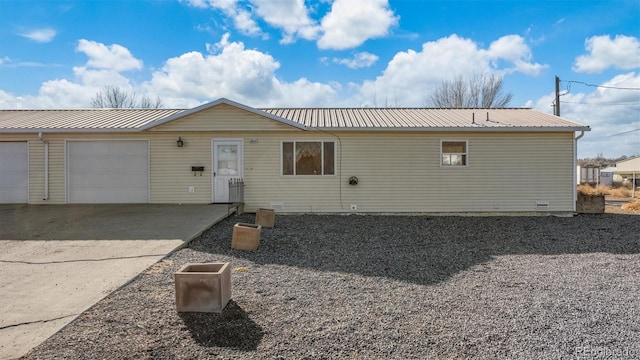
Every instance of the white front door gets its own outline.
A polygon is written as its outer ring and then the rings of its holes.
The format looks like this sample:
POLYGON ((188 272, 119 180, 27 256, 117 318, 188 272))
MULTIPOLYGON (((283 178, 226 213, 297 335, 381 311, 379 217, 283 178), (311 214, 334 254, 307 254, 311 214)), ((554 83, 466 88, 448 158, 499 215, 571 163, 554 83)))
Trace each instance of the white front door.
POLYGON ((242 140, 234 139, 213 139, 213 149, 213 203, 225 203, 229 202, 229 180, 234 179, 239 179, 243 177, 243 144, 242 140))

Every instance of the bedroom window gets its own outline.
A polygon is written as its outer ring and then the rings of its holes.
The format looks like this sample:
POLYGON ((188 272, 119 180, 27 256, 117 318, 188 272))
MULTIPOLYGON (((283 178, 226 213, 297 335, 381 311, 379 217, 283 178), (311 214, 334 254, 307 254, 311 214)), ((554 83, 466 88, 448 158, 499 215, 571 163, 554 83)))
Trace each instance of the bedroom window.
POLYGON ((335 143, 323 141, 292 141, 282 143, 282 175, 335 175, 335 143))
POLYGON ((467 166, 467 141, 441 141, 441 166, 467 166))

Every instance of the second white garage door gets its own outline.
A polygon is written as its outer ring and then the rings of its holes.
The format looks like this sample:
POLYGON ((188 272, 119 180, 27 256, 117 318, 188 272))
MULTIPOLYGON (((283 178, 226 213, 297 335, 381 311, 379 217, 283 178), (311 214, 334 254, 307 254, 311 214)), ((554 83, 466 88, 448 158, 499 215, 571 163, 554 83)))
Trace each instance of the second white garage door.
POLYGON ((67 141, 67 203, 149 203, 149 141, 104 140, 106 141, 67 141))
POLYGON ((0 203, 27 203, 28 199, 28 142, 0 142, 0 203))

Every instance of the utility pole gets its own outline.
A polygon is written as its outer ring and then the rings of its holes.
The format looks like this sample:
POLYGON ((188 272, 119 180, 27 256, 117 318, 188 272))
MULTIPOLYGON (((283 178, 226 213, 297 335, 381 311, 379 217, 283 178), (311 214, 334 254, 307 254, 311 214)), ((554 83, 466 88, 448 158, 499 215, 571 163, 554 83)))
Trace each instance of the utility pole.
POLYGON ((554 115, 559 116, 560 116, 560 78, 557 76, 555 76, 555 100, 554 115))

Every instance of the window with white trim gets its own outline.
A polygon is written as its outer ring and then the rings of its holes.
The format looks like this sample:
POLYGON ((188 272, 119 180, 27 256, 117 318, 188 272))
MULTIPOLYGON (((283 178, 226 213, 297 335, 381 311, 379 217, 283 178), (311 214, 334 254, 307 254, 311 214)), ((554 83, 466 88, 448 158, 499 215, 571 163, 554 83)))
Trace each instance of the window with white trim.
POLYGON ((467 141, 448 141, 441 141, 441 166, 467 166, 468 148, 467 141))
POLYGON ((286 141, 282 143, 282 175, 335 175, 335 142, 325 141, 286 141))

